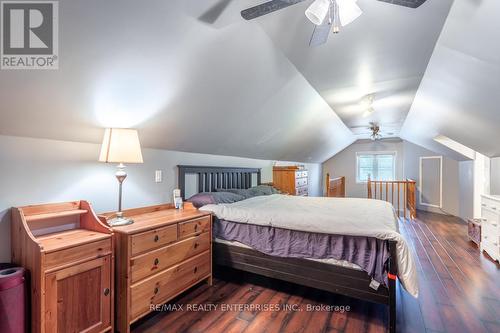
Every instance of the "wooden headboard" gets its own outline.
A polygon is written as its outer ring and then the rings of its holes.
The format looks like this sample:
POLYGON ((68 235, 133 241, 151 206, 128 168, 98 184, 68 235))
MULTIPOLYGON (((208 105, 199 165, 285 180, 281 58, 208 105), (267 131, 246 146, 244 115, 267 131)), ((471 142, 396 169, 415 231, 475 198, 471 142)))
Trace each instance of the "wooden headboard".
POLYGON ((185 199, 186 181, 186 175, 191 174, 196 175, 198 185, 197 189, 198 193, 203 192, 214 192, 216 188, 233 189, 246 189, 252 187, 252 175, 257 174, 257 185, 261 185, 261 168, 255 168, 222 167, 202 166, 178 165, 178 185, 183 199, 185 199))

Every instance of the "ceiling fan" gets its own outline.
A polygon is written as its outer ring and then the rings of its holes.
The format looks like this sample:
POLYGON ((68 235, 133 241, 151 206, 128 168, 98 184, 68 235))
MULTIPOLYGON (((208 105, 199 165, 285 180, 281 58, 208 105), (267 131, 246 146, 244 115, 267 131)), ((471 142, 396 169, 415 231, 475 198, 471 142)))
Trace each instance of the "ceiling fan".
POLYGON ((379 140, 385 137, 386 138, 394 137, 398 131, 397 126, 399 124, 388 124, 384 125, 385 130, 382 130, 382 125, 376 122, 370 122, 368 126, 354 126, 350 128, 356 136, 363 138, 369 138, 374 141, 379 140))
POLYGON ((382 138, 382 136, 380 132, 380 126, 377 124, 373 122, 371 122, 369 128, 372 133, 371 133, 370 137, 372 141, 378 140, 382 138))
MULTIPOLYGON (((353 21, 363 13, 357 4, 357 0, 314 0, 310 6, 306 10, 305 15, 315 26, 313 33, 310 40, 310 46, 317 46, 326 43, 331 30, 335 33, 339 32, 341 26, 345 26, 353 21)), ((241 12, 241 16, 247 21, 302 2, 307 0, 272 0, 246 9, 241 12)), ((428 0, 376 0, 410 8, 417 8, 428 0)))

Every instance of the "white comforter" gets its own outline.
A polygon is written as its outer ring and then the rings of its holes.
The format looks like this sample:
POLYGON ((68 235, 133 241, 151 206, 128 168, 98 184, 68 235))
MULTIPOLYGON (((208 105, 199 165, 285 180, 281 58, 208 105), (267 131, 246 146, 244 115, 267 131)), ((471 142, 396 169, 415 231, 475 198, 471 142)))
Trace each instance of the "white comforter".
POLYGON ((392 205, 384 201, 367 199, 349 198, 301 197, 275 194, 268 196, 260 196, 229 204, 210 205, 202 206, 201 210, 213 212, 219 218, 234 222, 247 223, 310 232, 359 236, 365 236, 397 241, 397 259, 399 280, 407 291, 414 296, 418 297, 418 284, 415 263, 404 238, 399 234, 397 218, 392 205))

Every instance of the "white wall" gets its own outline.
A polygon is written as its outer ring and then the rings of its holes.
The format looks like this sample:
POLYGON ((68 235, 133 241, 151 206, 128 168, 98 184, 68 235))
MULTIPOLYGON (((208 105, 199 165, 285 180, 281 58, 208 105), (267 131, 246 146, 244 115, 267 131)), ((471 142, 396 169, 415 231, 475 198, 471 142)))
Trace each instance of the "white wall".
POLYGON ((366 183, 356 184, 356 153, 358 152, 379 151, 396 152, 397 156, 396 167, 396 178, 403 178, 403 150, 402 141, 395 139, 396 140, 382 141, 359 140, 328 160, 323 163, 323 179, 325 179, 326 173, 329 173, 331 177, 346 176, 346 195, 349 197, 367 197, 367 187, 366 183))
POLYGON ((490 167, 491 181, 490 190, 491 194, 496 195, 500 195, 500 157, 495 158, 491 159, 491 169, 490 167))
MULTIPOLYGON (((6 136, 0 136, 0 262, 10 261, 10 208, 14 206, 84 199, 90 201, 97 212, 116 210, 118 188, 116 179, 114 178, 115 166, 97 162, 100 145, 94 144, 69 142, 6 136)), ((144 164, 131 165, 127 166, 128 177, 124 183, 123 206, 127 208, 163 203, 171 201, 171 193, 177 184, 177 164, 247 167, 262 167, 262 182, 272 181, 272 167, 273 161, 150 149, 143 149, 144 164), (163 183, 154 183, 154 171, 158 169, 163 170, 163 183)), ((309 191, 311 195, 320 195, 321 181, 321 164, 306 164, 310 177, 309 191)))
POLYGON ((466 219, 474 216, 474 161, 460 161, 459 164, 459 201, 460 211, 459 215, 462 219, 466 219))
MULTIPOLYGON (((356 184, 356 152, 371 151, 397 151, 396 172, 396 178, 401 179, 409 178, 417 181, 417 187, 420 181, 419 177, 420 157, 429 156, 436 156, 437 154, 426 149, 406 141, 396 140, 383 140, 373 142, 359 141, 348 147, 338 154, 326 161, 323 165, 323 177, 328 172, 332 177, 342 176, 346 176, 346 195, 350 197, 366 197, 367 193, 366 184, 356 184)), ((417 192, 417 209, 434 211, 440 213, 447 213, 459 216, 460 212, 459 183, 459 163, 456 161, 443 156, 443 209, 441 210, 430 207, 423 206, 419 204, 419 192, 417 192)))

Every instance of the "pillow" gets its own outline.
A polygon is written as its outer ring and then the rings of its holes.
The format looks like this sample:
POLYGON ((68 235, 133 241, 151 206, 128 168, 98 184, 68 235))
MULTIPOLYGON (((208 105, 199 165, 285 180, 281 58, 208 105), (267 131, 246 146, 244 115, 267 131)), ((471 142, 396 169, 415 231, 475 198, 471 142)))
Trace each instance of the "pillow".
POLYGON ((259 186, 255 186, 248 189, 216 189, 217 192, 228 192, 236 194, 243 196, 247 199, 252 197, 259 196, 275 194, 280 193, 280 192, 271 186, 269 185, 257 185, 259 186))
POLYGON ((245 197, 234 193, 226 192, 204 192, 193 195, 187 201, 192 203, 197 209, 205 205, 209 204, 232 203, 246 199, 245 197))
POLYGON ((250 189, 252 192, 257 193, 262 193, 258 195, 268 195, 280 193, 278 190, 273 187, 269 185, 259 185, 251 188, 250 189))
POLYGON ((243 196, 245 199, 250 198, 257 195, 252 193, 249 189, 216 189, 217 193, 222 193, 227 192, 238 195, 243 196))

